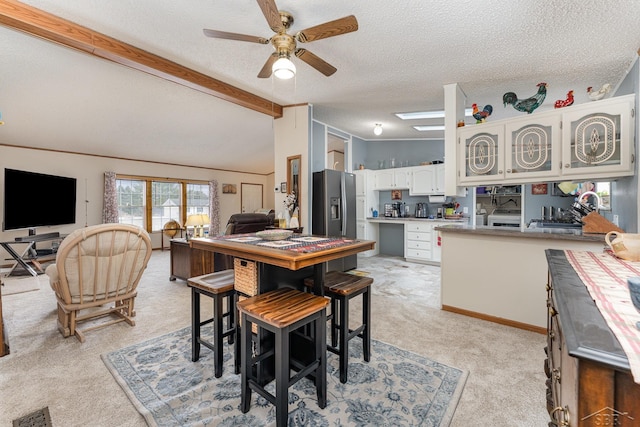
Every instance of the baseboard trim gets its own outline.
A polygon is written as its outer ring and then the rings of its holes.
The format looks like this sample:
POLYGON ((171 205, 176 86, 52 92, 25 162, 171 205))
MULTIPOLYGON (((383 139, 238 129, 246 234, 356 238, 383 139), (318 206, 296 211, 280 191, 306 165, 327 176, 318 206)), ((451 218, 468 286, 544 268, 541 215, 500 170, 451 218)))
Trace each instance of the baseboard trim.
POLYGON ((511 320, 495 316, 488 315, 486 314, 463 309, 447 305, 442 305, 442 310, 475 318, 492 322, 525 330, 542 334, 546 334, 547 332, 546 328, 541 327, 521 322, 511 320))

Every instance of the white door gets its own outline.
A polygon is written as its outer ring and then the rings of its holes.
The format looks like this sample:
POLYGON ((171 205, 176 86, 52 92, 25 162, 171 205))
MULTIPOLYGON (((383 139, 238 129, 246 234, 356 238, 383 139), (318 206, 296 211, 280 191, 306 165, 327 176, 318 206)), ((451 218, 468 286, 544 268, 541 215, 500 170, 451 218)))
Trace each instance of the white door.
POLYGON ((249 213, 254 212, 258 209, 262 208, 263 204, 263 184, 257 184, 241 183, 241 212, 245 213, 249 213))

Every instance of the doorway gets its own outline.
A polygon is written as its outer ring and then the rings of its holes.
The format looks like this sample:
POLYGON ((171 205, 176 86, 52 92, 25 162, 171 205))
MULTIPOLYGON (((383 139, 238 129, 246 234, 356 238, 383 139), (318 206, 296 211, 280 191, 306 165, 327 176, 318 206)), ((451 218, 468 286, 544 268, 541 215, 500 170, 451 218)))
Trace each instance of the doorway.
POLYGON ((251 213, 263 207, 263 185, 261 184, 241 183, 241 213, 251 213))

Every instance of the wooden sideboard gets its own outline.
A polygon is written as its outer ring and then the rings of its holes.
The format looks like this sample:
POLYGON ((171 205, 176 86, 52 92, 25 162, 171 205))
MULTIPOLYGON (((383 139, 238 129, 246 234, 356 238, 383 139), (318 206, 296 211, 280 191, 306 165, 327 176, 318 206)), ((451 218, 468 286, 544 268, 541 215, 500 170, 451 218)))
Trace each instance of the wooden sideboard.
POLYGON ((180 239, 171 239, 170 244, 171 270, 170 280, 174 280, 178 279, 187 280, 188 278, 202 275, 214 272, 214 252, 191 248, 189 242, 182 238, 180 239))
POLYGON ((549 269, 548 294, 548 316, 546 358, 544 367, 547 378, 547 406, 551 419, 549 426, 589 427, 602 426, 614 426, 619 427, 638 426, 640 422, 640 385, 634 382, 627 357, 614 334, 608 326, 583 283, 561 250, 546 250, 549 269))

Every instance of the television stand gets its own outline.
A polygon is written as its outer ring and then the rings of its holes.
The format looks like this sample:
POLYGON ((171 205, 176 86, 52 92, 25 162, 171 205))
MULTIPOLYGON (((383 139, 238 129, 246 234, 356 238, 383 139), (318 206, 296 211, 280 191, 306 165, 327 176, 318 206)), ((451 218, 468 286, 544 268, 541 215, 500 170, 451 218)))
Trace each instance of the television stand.
POLYGON ((0 242, 0 245, 15 261, 8 271, 7 276, 11 275, 18 265, 31 275, 36 276, 39 274, 37 270, 42 274, 43 270, 37 258, 50 256, 56 253, 52 250, 35 250, 35 243, 45 241, 58 240, 61 238, 60 233, 45 233, 45 234, 16 237, 14 241, 10 241, 0 242), (21 245, 25 245, 19 251, 12 247, 12 245, 21 245))

